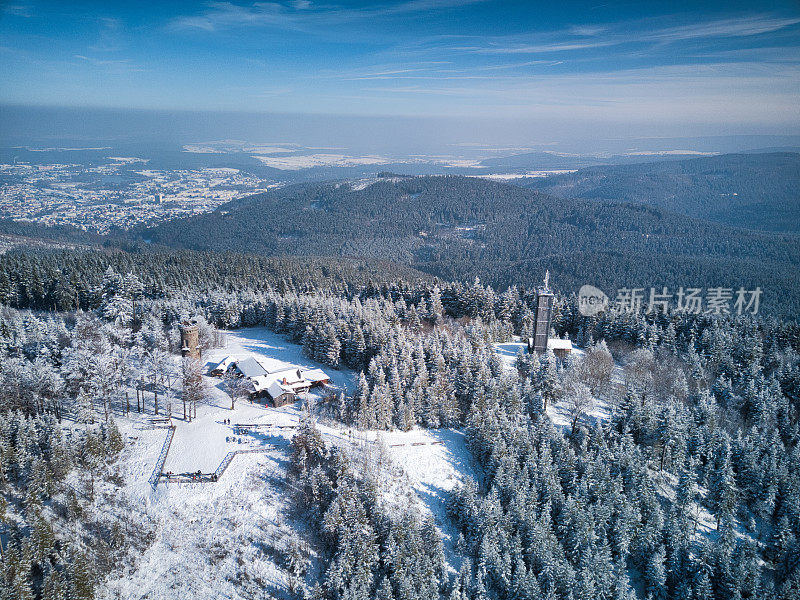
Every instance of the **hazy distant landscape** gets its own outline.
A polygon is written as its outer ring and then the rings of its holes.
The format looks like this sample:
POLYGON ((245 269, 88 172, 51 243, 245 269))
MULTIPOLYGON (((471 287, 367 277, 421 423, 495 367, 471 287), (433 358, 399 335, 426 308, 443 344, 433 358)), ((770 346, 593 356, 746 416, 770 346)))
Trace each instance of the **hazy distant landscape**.
POLYGON ((798 600, 800 592, 800 11, 796 1, 643 2, 451 0, 245 0, 153 3, 14 0, 0 6, 0 600, 798 600))
POLYGON ((111 236, 93 239, 93 244, 119 245, 137 241, 194 250, 231 251, 271 256, 306 255, 392 260, 446 279, 470 281, 476 277, 494 286, 534 285, 543 268, 552 270, 561 290, 574 290, 587 281, 611 291, 649 280, 673 289, 683 284, 763 287, 768 298, 783 298, 777 307, 764 303, 766 312, 790 316, 800 307, 797 278, 800 201, 800 153, 757 151, 737 154, 677 155, 670 151, 598 157, 542 152, 479 159, 481 149, 449 157, 379 158, 340 154, 285 144, 251 144, 232 141, 189 145, 168 151, 141 145, 132 157, 115 156, 115 149, 5 149, 0 186, 0 209, 7 234, 48 236, 65 242, 90 241, 92 233, 111 236), (60 231, 32 230, 26 224, 67 227, 60 231), (68 228, 87 230, 88 236, 68 228))

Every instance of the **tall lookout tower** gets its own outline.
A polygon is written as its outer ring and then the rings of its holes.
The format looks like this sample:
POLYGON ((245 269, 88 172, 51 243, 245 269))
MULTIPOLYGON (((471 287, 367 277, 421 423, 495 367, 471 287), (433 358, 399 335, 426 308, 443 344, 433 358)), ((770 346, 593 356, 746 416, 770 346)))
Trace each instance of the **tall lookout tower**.
POLYGON ((550 289, 549 284, 549 271, 547 271, 544 280, 543 285, 537 288, 535 319, 534 336, 532 340, 529 340, 529 352, 535 351, 538 355, 546 352, 548 347, 548 340, 552 318, 552 312, 554 301, 554 295, 550 289))
POLYGON ((199 344, 199 330, 195 321, 185 321, 180 325, 181 341, 181 353, 183 357, 187 357, 199 359, 201 356, 201 352, 199 344))

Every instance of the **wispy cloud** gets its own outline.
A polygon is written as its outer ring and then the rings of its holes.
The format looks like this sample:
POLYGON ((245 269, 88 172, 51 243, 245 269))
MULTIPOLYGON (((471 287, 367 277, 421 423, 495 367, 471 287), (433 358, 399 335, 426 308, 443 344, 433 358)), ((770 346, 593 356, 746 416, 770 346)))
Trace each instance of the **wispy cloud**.
POLYGON ((17 3, 12 3, 10 4, 0 5, 0 12, 15 16, 26 18, 30 18, 33 14, 32 7, 29 5, 17 3))
POLYGON ((136 72, 142 72, 146 70, 127 59, 100 59, 80 54, 76 54, 73 58, 77 59, 81 63, 87 64, 111 72, 118 74, 136 72))
POLYGON ((624 106, 650 105, 656 102, 674 102, 676 107, 687 101, 701 100, 705 102, 725 100, 725 104, 731 104, 732 99, 755 102, 755 98, 769 106, 771 98, 780 103, 788 102, 800 81, 800 68, 779 68, 757 63, 736 64, 716 63, 701 65, 678 65, 599 72, 588 74, 562 74, 525 79, 515 78, 498 78, 487 84, 479 86, 448 84, 445 78, 437 85, 404 84, 368 87, 363 91, 375 93, 458 97, 471 102, 486 100, 502 105, 518 103, 533 106, 547 105, 624 106))
POLYGON ((122 49, 125 45, 125 34, 122 22, 117 18, 105 16, 97 19, 98 29, 97 38, 96 42, 89 47, 89 49, 98 52, 114 52, 122 49))
POLYGON ((606 40, 606 41, 599 40, 592 42, 558 42, 538 44, 508 45, 503 45, 499 43, 493 43, 483 46, 455 46, 451 48, 452 50, 470 52, 482 54, 535 54, 565 52, 579 50, 584 50, 614 46, 620 43, 619 41, 606 40))
POLYGON ((738 37, 746 37, 769 33, 784 29, 800 23, 800 18, 779 18, 768 15, 752 15, 741 17, 710 21, 710 22, 666 28, 650 32, 644 36, 648 39, 667 41, 677 41, 695 39, 738 37))
POLYGON ((460 44, 453 44, 448 48, 453 51, 482 54, 547 54, 564 53, 614 47, 626 44, 673 43, 696 40, 716 40, 722 38, 745 38, 779 31, 800 24, 800 18, 784 18, 763 14, 758 14, 669 27, 657 26, 664 19, 632 22, 613 23, 600 26, 589 26, 571 27, 557 31, 532 32, 528 34, 493 37, 462 37, 460 44))
POLYGON ((183 16, 173 19, 172 26, 178 29, 195 29, 208 31, 247 26, 264 26, 288 29, 300 29, 308 26, 385 17, 441 10, 461 7, 484 2, 489 0, 412 0, 391 4, 378 4, 364 8, 351 8, 329 4, 318 5, 306 0, 296 0, 287 4, 275 2, 257 2, 247 6, 243 6, 227 2, 213 2, 206 4, 206 9, 200 14, 183 16))

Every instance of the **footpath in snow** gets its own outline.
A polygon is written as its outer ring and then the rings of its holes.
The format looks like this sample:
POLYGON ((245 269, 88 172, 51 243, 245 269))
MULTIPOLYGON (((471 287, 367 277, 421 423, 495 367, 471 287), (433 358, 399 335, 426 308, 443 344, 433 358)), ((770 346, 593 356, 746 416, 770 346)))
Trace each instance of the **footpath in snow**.
MULTIPOLYGON (((148 483, 168 432, 165 427, 152 427, 152 414, 117 417, 118 424, 129 444, 120 468, 127 484, 120 490, 132 505, 141 508, 141 519, 157 524, 156 540, 135 565, 129 565, 120 577, 109 583, 104 593, 106 598, 156 599, 202 597, 248 598, 284 596, 289 586, 288 574, 282 569, 280 556, 289 544, 304 543, 303 524, 291 521, 286 480, 290 444, 302 417, 302 401, 275 409, 262 401, 237 400, 233 410, 218 378, 204 376, 210 393, 206 402, 197 405, 197 417, 190 422, 183 421, 181 404, 173 402, 174 435, 162 471, 174 473, 213 473, 230 452, 255 449, 259 452, 238 454, 216 483, 167 482, 162 477, 155 489, 148 483)), ((347 426, 317 422, 317 427, 326 443, 350 450, 354 460, 376 461, 381 454, 389 460, 378 466, 377 475, 382 481, 383 497, 388 505, 408 505, 433 516, 443 536, 451 569, 460 567, 452 562, 454 538, 445 513, 446 494, 467 476, 475 476, 462 431, 417 429, 407 432, 359 432, 347 426)), ((202 358, 208 367, 231 355, 238 357, 258 355, 308 369, 321 368, 331 377, 331 386, 310 391, 307 399, 312 403, 324 395, 354 389, 356 374, 347 370, 334 370, 307 359, 299 346, 263 328, 252 328, 225 333, 225 347, 208 350, 202 358)), ((317 568, 313 555, 309 569, 317 568)))

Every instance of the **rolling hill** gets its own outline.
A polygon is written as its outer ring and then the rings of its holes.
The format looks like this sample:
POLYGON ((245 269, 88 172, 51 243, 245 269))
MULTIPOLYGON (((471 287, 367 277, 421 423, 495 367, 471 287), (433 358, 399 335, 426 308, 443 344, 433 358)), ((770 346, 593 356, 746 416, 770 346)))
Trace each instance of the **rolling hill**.
POLYGON ((498 287, 535 284, 549 267, 561 291, 571 291, 587 282, 612 290, 624 287, 762 287, 765 291, 765 306, 780 314, 794 314, 798 303, 800 242, 794 235, 743 230, 675 214, 663 209, 629 203, 601 202, 560 198, 514 186, 474 178, 450 177, 386 177, 369 181, 295 185, 230 203, 211 213, 170 222, 136 233, 148 242, 198 250, 229 250, 271 255, 319 255, 378 258, 398 262, 447 279, 471 279, 475 277, 498 287))
POLYGON ((800 233, 800 154, 793 152, 769 152, 749 154, 732 154, 673 161, 651 162, 632 165, 611 165, 583 168, 573 173, 522 182, 524 186, 556 196, 605 201, 633 202, 665 209, 681 214, 745 228, 800 233))

